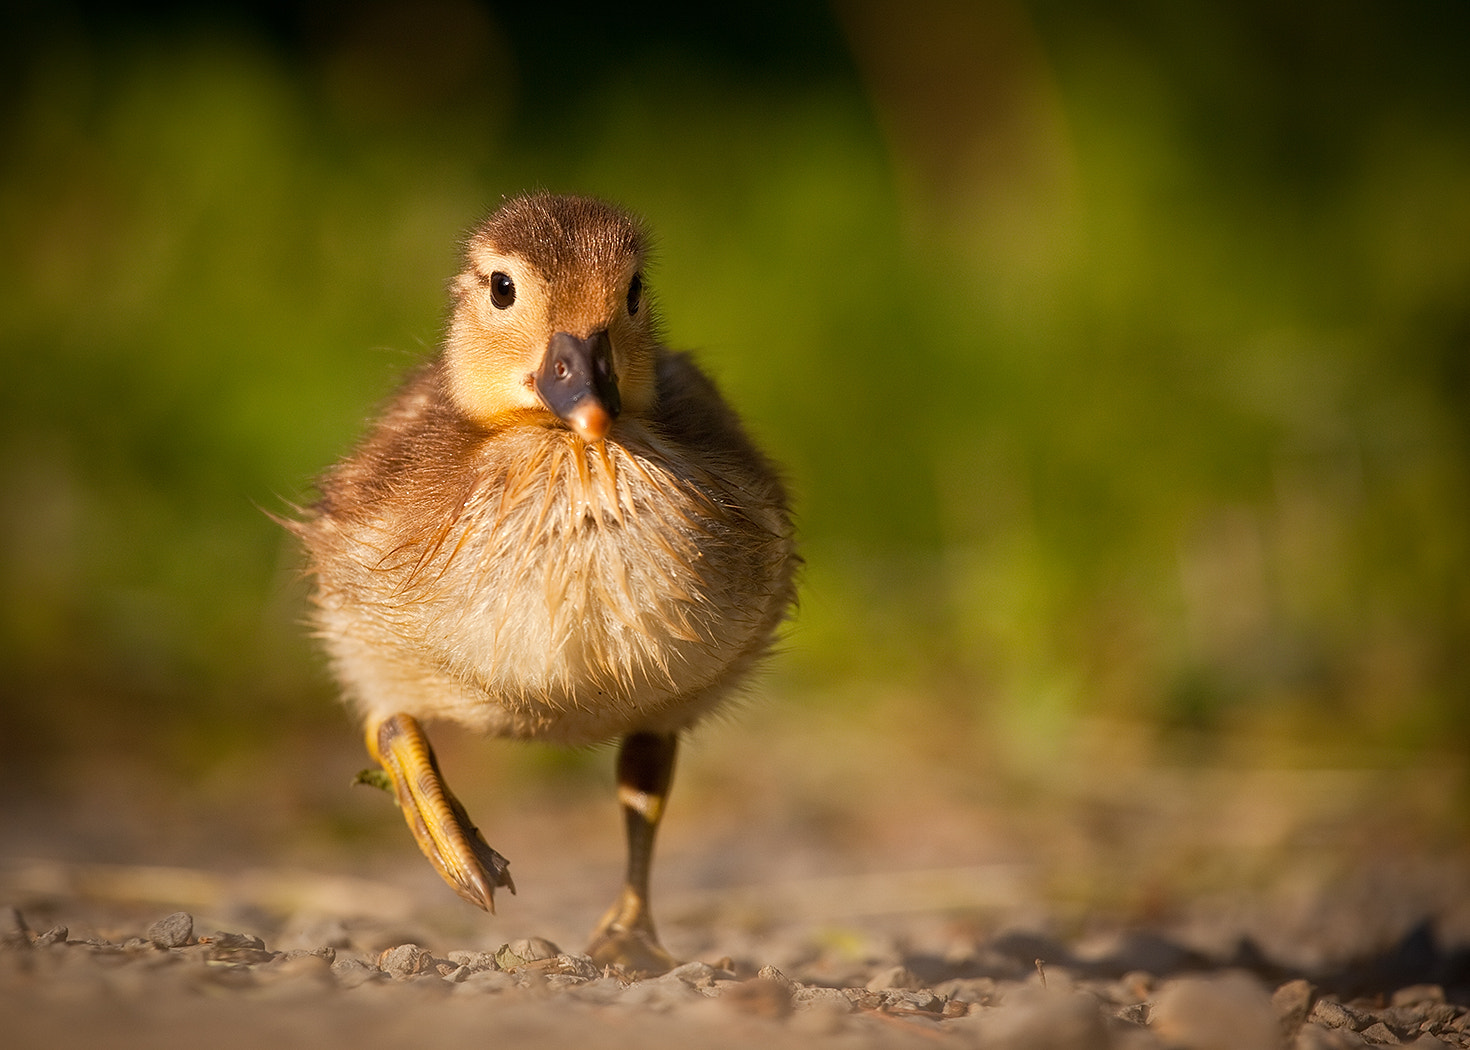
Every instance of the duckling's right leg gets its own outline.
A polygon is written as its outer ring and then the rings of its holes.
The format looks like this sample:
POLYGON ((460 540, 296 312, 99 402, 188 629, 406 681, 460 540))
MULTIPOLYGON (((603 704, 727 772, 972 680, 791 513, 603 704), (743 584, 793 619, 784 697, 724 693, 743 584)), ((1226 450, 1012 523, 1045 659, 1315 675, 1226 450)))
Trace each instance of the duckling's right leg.
POLYGON ((493 890, 501 885, 516 893, 506 860, 487 844, 476 827, 471 823, 465 809, 443 781, 434 753, 417 720, 405 713, 370 717, 366 726, 366 747, 390 777, 397 801, 410 830, 426 857, 448 884, 466 901, 494 913, 493 890))
POLYGON ((627 842, 627 868, 623 888, 617 901, 601 920, 587 952, 597 964, 619 964, 630 971, 655 974, 666 972, 678 963, 659 943, 649 906, 649 888, 654 840, 672 780, 678 738, 674 735, 639 732, 625 737, 617 758, 618 798, 624 813, 627 842))

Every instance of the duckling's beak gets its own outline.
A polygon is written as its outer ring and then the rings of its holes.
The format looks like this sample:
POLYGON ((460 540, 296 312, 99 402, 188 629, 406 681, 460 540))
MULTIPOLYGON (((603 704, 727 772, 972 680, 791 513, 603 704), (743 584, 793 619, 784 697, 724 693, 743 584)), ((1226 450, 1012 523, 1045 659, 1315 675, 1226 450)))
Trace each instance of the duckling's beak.
POLYGON ((612 360, 612 349, 606 330, 601 330, 583 339, 566 332, 558 332, 551 337, 539 371, 535 375, 535 389, 546 406, 586 442, 591 443, 602 439, 620 412, 621 402, 612 360))

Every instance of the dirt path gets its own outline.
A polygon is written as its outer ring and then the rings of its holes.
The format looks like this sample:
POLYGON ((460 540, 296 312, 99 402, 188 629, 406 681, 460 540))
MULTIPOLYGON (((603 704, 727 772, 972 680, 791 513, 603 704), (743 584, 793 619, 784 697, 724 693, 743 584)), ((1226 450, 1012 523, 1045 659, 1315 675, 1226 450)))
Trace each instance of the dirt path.
POLYGON ((459 903, 426 868, 383 800, 345 792, 337 758, 322 762, 323 795, 293 806, 167 800, 146 790, 86 789, 81 808, 43 810, 0 826, 0 1043, 6 1047, 325 1046, 867 1047, 1322 1048, 1392 1045, 1470 1048, 1470 862, 1439 807, 1445 785, 1371 773, 1210 772, 1114 766, 1096 779, 1026 791, 1009 781, 978 791, 943 762, 916 762, 881 782, 862 774, 878 760, 861 742, 843 741, 823 769, 793 764, 819 744, 790 733, 752 753, 716 739, 690 767, 658 861, 655 903, 666 945, 689 964, 650 980, 596 968, 578 950, 616 882, 621 846, 600 789, 569 798, 528 787, 514 796, 470 777, 464 793, 513 862, 520 891, 489 918, 459 903), (370 826, 371 836, 328 847, 315 819, 370 826), (777 784, 742 770, 799 769, 777 784))
MULTIPOLYGON (((1228 1047, 1240 1050, 1391 1045, 1470 1047, 1470 950, 1445 948, 1431 926, 1418 926, 1388 950, 1332 972, 1297 977, 1245 942, 1229 957, 1210 957, 1168 937, 1132 930, 1105 946, 1072 944, 1019 933, 969 940, 931 924, 915 923, 920 936, 907 945, 871 929, 867 943, 815 944, 792 925, 766 930, 742 957, 690 962, 661 977, 638 980, 539 938, 520 939, 491 950, 455 949, 429 932, 416 943, 390 924, 303 914, 273 942, 242 928, 217 930, 182 911, 142 924, 137 906, 35 892, 35 867, 9 869, 7 891, 31 900, 45 925, 12 908, 1 913, 0 1014, 17 1047, 113 1046, 457 1045, 488 1040, 516 1045, 693 1046, 923 1045, 1117 1048, 1228 1047)), ((96 888, 156 877, 157 871, 53 870, 47 876, 96 888)))

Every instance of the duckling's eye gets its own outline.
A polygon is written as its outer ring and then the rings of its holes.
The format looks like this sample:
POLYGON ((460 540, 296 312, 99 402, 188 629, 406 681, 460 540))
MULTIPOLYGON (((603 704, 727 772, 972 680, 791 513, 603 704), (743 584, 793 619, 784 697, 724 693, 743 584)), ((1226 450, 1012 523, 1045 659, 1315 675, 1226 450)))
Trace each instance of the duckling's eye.
POLYGON ((496 271, 490 275, 489 283, 492 301, 495 307, 502 310, 510 307, 515 302, 516 292, 514 281, 507 273, 496 271))
POLYGON ((642 286, 641 274, 635 273, 630 282, 627 294, 627 309, 630 316, 636 314, 641 304, 642 286))

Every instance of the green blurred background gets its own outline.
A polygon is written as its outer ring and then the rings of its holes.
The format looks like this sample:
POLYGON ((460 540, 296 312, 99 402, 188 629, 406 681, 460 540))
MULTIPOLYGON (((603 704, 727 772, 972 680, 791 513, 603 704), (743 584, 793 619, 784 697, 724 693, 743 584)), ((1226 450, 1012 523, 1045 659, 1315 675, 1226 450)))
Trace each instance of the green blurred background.
MULTIPOLYGON (((1456 0, 1404 4, 1087 2, 550 5, 391 0, 358 4, 11 5, 5 16, 0 175, 0 589, 0 722, 7 789, 51 791, 109 755, 183 785, 326 747, 359 748, 304 631, 297 553, 268 515, 309 496, 312 477, 348 448, 396 377, 438 342, 458 238, 502 196, 535 187, 602 194, 646 215, 660 239, 653 284, 674 344, 694 347, 790 474, 807 562, 800 613, 763 687, 774 711, 838 712, 928 748, 1055 765, 1099 726, 1124 726, 1146 751, 1205 762, 1217 754, 1284 754, 1288 761, 1462 768, 1470 737, 1470 243, 1470 8, 1456 0)), ((531 759, 554 773, 587 760, 531 759)))

